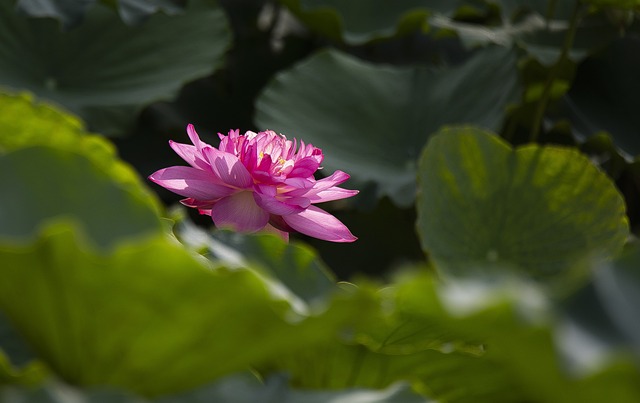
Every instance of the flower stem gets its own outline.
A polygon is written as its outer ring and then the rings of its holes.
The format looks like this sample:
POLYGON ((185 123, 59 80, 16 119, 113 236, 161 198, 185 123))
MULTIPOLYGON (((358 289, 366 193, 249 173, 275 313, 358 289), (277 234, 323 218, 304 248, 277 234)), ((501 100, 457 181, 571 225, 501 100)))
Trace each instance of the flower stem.
POLYGON ((533 125, 530 132, 530 142, 534 143, 537 141, 546 109, 551 95, 551 91, 554 82, 559 74, 563 64, 568 58, 569 52, 574 42, 578 24, 581 16, 580 12, 582 8, 581 0, 576 0, 574 8, 571 16, 570 23, 560 54, 550 71, 535 111, 533 125))

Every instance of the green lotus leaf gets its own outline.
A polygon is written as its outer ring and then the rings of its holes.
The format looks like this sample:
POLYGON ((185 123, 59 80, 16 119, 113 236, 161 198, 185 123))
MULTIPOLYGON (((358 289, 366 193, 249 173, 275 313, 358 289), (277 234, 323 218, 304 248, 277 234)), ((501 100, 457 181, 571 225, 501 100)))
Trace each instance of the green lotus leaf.
POLYGON ((422 155, 419 174, 418 221, 417 225, 424 249, 439 268, 458 273, 467 272, 486 266, 514 266, 539 279, 571 279, 575 276, 584 277, 588 260, 594 257, 606 258, 615 255, 621 248, 629 234, 624 201, 611 180, 594 166, 585 156, 574 149, 551 146, 528 145, 513 149, 495 135, 472 127, 445 128, 430 140, 422 155))
POLYGON ((45 228, 37 242, 27 246, 0 245, 0 308, 41 359, 63 380, 75 385, 117 387, 148 396, 182 392, 211 382, 219 377, 249 368, 282 353, 310 347, 331 337, 349 321, 358 316, 364 318, 373 300, 369 293, 353 290, 336 293, 327 308, 310 314, 298 312, 277 283, 249 269, 210 268, 206 262, 164 235, 122 244, 111 253, 98 253, 86 247, 70 224, 59 222, 45 228))
MULTIPOLYGON (((65 28, 71 28, 81 23, 88 8, 94 4, 96 0, 81 1, 69 0, 18 0, 16 4, 16 9, 23 13, 33 17, 52 17, 61 21, 65 28)), ((178 13, 184 9, 180 5, 178 0, 120 0, 116 2, 122 19, 129 24, 134 24, 142 22, 151 15, 161 10, 170 15, 178 13)))
MULTIPOLYGON (((501 10, 500 23, 480 24, 457 20, 451 16, 443 15, 432 16, 429 21, 432 26, 454 31, 465 46, 469 48, 491 44, 510 46, 516 44, 537 60, 546 66, 553 66, 561 55, 575 10, 575 2, 536 0, 525 1, 504 0, 497 2, 501 10)), ((577 27, 571 46, 568 50, 566 57, 577 64, 620 36, 620 26, 612 22, 612 15, 604 13, 589 13, 586 7, 579 7, 577 15, 577 27)))
POLYGON ((100 248, 107 249, 124 240, 146 234, 161 232, 162 226, 154 204, 149 203, 149 199, 120 185, 108 174, 86 157, 77 153, 43 146, 36 146, 13 151, 0 156, 0 184, 6 191, 0 201, 0 239, 6 242, 27 242, 34 237, 44 223, 63 217, 73 217, 79 221, 92 243, 100 248))
POLYGON ((361 44, 374 39, 393 36, 399 32, 405 32, 419 28, 426 23, 427 16, 435 9, 439 11, 449 10, 450 12, 456 9, 460 1, 435 1, 425 5, 424 1, 416 0, 407 0, 398 2, 357 0, 347 2, 336 0, 279 0, 285 5, 310 28, 323 35, 338 41, 344 41, 351 44, 361 44))
MULTIPOLYGON (((385 310, 386 321, 375 317, 359 326, 355 342, 334 343, 283 356, 279 362, 279 368, 291 374, 293 382, 308 389, 358 387, 383 388, 399 379, 407 380, 424 395, 442 401, 459 403, 532 401, 545 402, 569 401, 574 398, 594 403, 615 395, 616 401, 631 403, 640 396, 639 374, 632 359, 627 356, 603 363, 586 374, 577 376, 567 370, 554 339, 557 324, 542 290, 533 283, 505 278, 470 277, 463 280, 453 279, 444 284, 427 273, 406 275, 383 291, 382 305, 394 308, 385 310), (309 370, 308 362, 314 362, 313 370, 309 370), (475 351, 469 348, 475 342, 475 351)), ((575 345, 582 341, 576 337, 569 341, 575 345)))
POLYGON ((174 230, 180 241, 196 249, 205 249, 209 258, 214 261, 230 267, 252 267, 261 271, 271 277, 275 278, 306 303, 311 305, 322 304, 335 291, 336 283, 334 277, 315 251, 304 244, 296 241, 286 242, 278 236, 270 234, 244 234, 223 230, 208 231, 197 226, 182 217, 178 222, 174 230))
POLYGON ((503 48, 488 48, 480 51, 464 65, 446 70, 437 70, 420 67, 407 68, 373 65, 336 51, 323 51, 290 70, 276 77, 258 98, 256 121, 262 129, 268 128, 303 139, 323 149, 326 157, 323 164, 328 171, 339 169, 348 172, 356 181, 376 183, 378 197, 388 195, 399 205, 409 206, 415 198, 415 178, 418 155, 429 135, 445 124, 453 122, 465 122, 496 130, 501 126, 505 107, 518 99, 520 89, 518 82, 515 53, 503 48))
POLYGON ((579 133, 584 137, 588 137, 600 131, 606 131, 610 133, 617 146, 632 156, 640 155, 640 141, 637 135, 637 129, 640 124, 640 117, 635 111, 634 104, 636 95, 640 89, 640 80, 636 77, 635 72, 640 66, 640 40, 634 37, 627 37, 614 42, 596 57, 588 59, 578 67, 574 84, 564 101, 566 114, 571 119, 579 133))
POLYGON ((108 135, 120 134, 130 127, 137 112, 148 103, 172 98, 184 83, 212 73, 219 64, 230 42, 230 35, 224 14, 212 0, 191 1, 183 14, 170 16, 160 13, 151 16, 145 23, 132 27, 124 24, 113 9, 97 1, 87 12, 84 24, 68 31, 63 31, 56 20, 44 18, 31 18, 20 15, 13 10, 10 1, 0 2, 0 66, 0 86, 33 92, 37 96, 59 104, 83 118, 92 130, 108 135))
POLYGON ((160 205, 154 194, 144 185, 136 171, 117 157, 116 149, 112 143, 101 136, 88 133, 83 124, 78 118, 50 104, 34 101, 33 97, 27 94, 6 94, 0 93, 0 153, 11 151, 33 146, 46 146, 61 150, 76 152, 88 158, 103 171, 109 175, 111 179, 147 201, 152 208, 159 211, 160 205))

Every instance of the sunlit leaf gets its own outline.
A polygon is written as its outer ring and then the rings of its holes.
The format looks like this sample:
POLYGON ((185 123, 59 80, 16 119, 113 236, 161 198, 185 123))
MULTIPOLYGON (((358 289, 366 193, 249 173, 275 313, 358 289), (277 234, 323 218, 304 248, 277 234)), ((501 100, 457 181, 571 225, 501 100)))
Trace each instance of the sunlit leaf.
POLYGON ((286 242, 277 236, 269 234, 242 234, 223 230, 207 231, 186 220, 181 220, 178 224, 176 229, 177 235, 181 241, 195 248, 205 248, 213 261, 232 267, 251 267, 261 270, 267 275, 276 279, 309 304, 323 303, 327 297, 335 291, 336 283, 330 271, 313 250, 301 243, 295 242, 286 242))
POLYGON ((59 224, 48 228, 34 245, 22 247, 1 246, 0 252, 0 307, 42 360, 58 375, 71 384, 120 387, 145 395, 156 395, 181 392, 271 358, 283 352, 309 347, 330 337, 357 314, 363 318, 371 299, 364 292, 337 292, 327 309, 310 316, 297 312, 274 281, 268 281, 249 269, 209 269, 206 264, 174 241, 163 236, 141 242, 124 244, 110 254, 98 254, 87 249, 67 225, 59 224))
POLYGON ((139 176, 129 165, 118 159, 115 148, 112 143, 100 136, 87 133, 83 124, 78 118, 46 103, 35 102, 32 96, 25 94, 6 94, 0 93, 0 153, 11 151, 33 146, 46 146, 61 150, 76 152, 81 154, 89 159, 113 180, 149 203, 150 207, 159 209, 158 201, 142 182, 139 176))
POLYGON ((519 92, 515 53, 501 48, 489 48, 480 51, 464 65, 448 70, 436 70, 418 67, 406 68, 372 65, 335 51, 322 52, 290 70, 279 75, 267 87, 257 101, 257 121, 260 127, 273 129, 288 135, 303 138, 324 150, 326 157, 324 164, 326 170, 342 169, 358 181, 375 183, 378 187, 377 195, 389 195, 397 204, 406 206, 413 202, 415 195, 415 177, 418 154, 430 134, 436 131, 444 124, 455 122, 466 122, 497 130, 501 125, 505 107, 518 98, 519 92))
MULTIPOLYGON (((14 367, 8 358, 0 348, 0 396, 1 398, 1 391, 4 385, 18 385, 31 386, 36 385, 42 382, 46 375, 46 371, 42 364, 35 362, 22 368, 18 369, 14 367)), ((0 398, 3 403, 6 401, 0 398)))
POLYGON ((501 280, 478 277, 439 283, 431 275, 406 276, 384 292, 383 306, 393 307, 388 316, 401 320, 398 329, 389 328, 377 318, 359 327, 358 343, 334 343, 302 352, 283 356, 280 368, 289 372, 294 383, 305 387, 338 389, 355 385, 380 388, 398 379, 408 380, 425 395, 445 402, 511 402, 530 401, 550 403, 575 399, 587 402, 599 402, 607 396, 615 396, 616 401, 631 403, 640 396, 640 374, 628 357, 605 362, 588 373, 578 376, 567 371, 555 345, 554 336, 556 321, 544 295, 536 285, 505 278, 501 280), (477 349, 464 348, 455 341, 474 342, 477 349), (371 336, 386 343, 381 346, 370 343, 364 336, 371 336), (427 344, 431 340, 450 340, 447 344, 427 344), (404 326, 412 327, 414 331, 402 334, 404 326), (387 331, 387 337, 381 340, 382 330, 387 331), (309 368, 308 362, 314 362, 313 369, 309 368))
POLYGON ((623 199, 612 182, 583 155, 573 149, 549 146, 527 145, 514 149, 494 135, 472 127, 446 128, 431 139, 422 155, 419 174, 418 227, 423 246, 438 267, 448 271, 467 272, 486 265, 503 265, 521 268, 534 277, 570 279, 583 273, 586 259, 593 257, 609 257, 620 250, 628 234, 628 227, 623 199))
POLYGON ((126 237, 132 237, 160 231, 161 227, 159 218, 146 200, 120 186, 98 167, 86 158, 75 153, 43 147, 31 147, 0 155, 0 186, 7 190, 0 200, 0 238, 6 241, 17 242, 26 242, 35 235, 43 223, 61 216, 74 217, 79 220, 90 239, 97 245, 103 248, 111 247, 126 237))

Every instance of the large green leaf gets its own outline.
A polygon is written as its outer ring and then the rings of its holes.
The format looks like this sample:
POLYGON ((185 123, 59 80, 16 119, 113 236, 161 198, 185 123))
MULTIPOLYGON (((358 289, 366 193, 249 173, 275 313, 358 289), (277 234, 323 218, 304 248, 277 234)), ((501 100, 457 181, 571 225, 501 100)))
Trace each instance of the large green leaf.
POLYGON ((35 244, 23 247, 0 246, 0 307, 41 358, 56 374, 72 384, 121 387, 145 395, 156 395, 179 392, 207 383, 218 377, 258 364, 282 353, 310 347, 330 337, 350 319, 366 316, 371 299, 368 293, 353 290, 336 293, 328 307, 312 316, 301 315, 280 291, 281 286, 249 269, 210 269, 203 259, 199 259, 179 244, 163 235, 144 241, 124 244, 110 254, 98 254, 87 249, 67 224, 58 224, 47 228, 35 244))
MULTIPOLYGON (((495 44, 508 47, 517 44, 529 54, 545 65, 550 66, 556 63, 562 52, 570 26, 570 21, 563 19, 547 19, 539 13, 527 13, 514 21, 504 14, 501 24, 489 26, 457 21, 453 18, 440 15, 430 18, 431 25, 435 27, 454 31, 466 47, 472 48, 489 44, 495 44)), ((567 55, 570 60, 577 62, 584 60, 589 54, 600 49, 619 35, 618 30, 605 15, 599 14, 592 16, 588 16, 580 20, 573 43, 569 49, 567 55)))
MULTIPOLYGON (((87 0, 83 1, 71 0, 17 0, 16 8, 21 12, 34 17, 53 17, 58 19, 68 28, 76 25, 81 22, 88 7, 94 4, 98 0, 87 0)), ((182 10, 179 0, 118 0, 117 5, 121 17, 126 23, 131 24, 139 23, 143 21, 151 15, 161 10, 170 15, 175 14, 182 10)))
POLYGON ((212 260, 230 267, 251 267, 261 270, 271 277, 276 278, 294 294, 310 305, 321 304, 335 291, 336 283, 330 271, 314 251, 304 244, 295 241, 287 242, 274 234, 244 234, 223 230, 208 231, 197 226, 185 219, 180 219, 175 229, 178 238, 184 243, 196 248, 205 248, 212 260))
POLYGON ((85 23, 73 30, 63 31, 56 20, 20 16, 13 10, 11 1, 3 0, 0 4, 0 38, 0 86, 29 90, 38 96, 61 104, 87 121, 91 129, 106 134, 118 134, 130 125, 137 110, 150 102, 173 97, 185 82, 210 74, 219 63, 230 42, 230 35, 224 14, 212 0, 190 1, 186 11, 180 15, 168 16, 161 13, 156 14, 143 24, 134 27, 126 26, 110 8, 100 3, 94 4, 87 13, 85 23))
POLYGON ((120 237, 160 230, 160 221, 158 217, 159 203, 152 193, 143 184, 135 171, 117 158, 113 145, 107 140, 99 136, 86 133, 81 122, 75 117, 44 103, 34 103, 30 96, 0 94, 0 164, 4 168, 0 174, 0 182, 10 190, 0 201, 0 236, 25 239, 34 234, 43 220, 53 219, 59 215, 70 215, 82 222, 89 236, 101 246, 106 247, 120 241, 120 237))
POLYGON ((628 229, 624 201, 612 182, 583 155, 573 149, 550 146, 529 145, 513 149, 495 135, 472 127, 446 128, 431 139, 424 151, 420 163, 418 209, 418 228, 423 247, 439 268, 456 271, 467 271, 487 265, 502 265, 519 267, 536 277, 567 277, 577 274, 570 268, 585 268, 585 260, 594 256, 609 257, 620 250, 628 234, 628 229))
POLYGON ((640 68, 640 39, 630 36, 614 42, 601 54, 589 59, 580 65, 577 71, 575 82, 565 100, 567 114, 572 120, 576 128, 584 137, 588 137, 602 130, 610 132, 616 144, 629 154, 634 156, 640 154, 640 141, 636 130, 640 125, 640 116, 636 113, 635 100, 640 88, 640 79, 635 72, 640 68))
POLYGON ((302 20, 307 26, 321 34, 335 40, 342 40, 351 44, 360 44, 377 38, 394 36, 398 31, 406 31, 418 28, 426 22, 426 18, 433 8, 454 10, 460 1, 443 1, 431 2, 427 5, 422 0, 387 1, 373 0, 353 0, 348 2, 337 0, 279 0, 284 4, 302 20))
POLYGON ((15 9, 21 13, 34 17, 51 17, 59 19, 65 27, 71 27, 78 24, 82 19, 88 7, 94 4, 96 0, 81 1, 71 0, 59 0, 55 1, 39 0, 17 0, 15 3, 15 9))
MULTIPOLYGON (((558 353, 557 334, 559 321, 553 316, 553 310, 540 288, 527 282, 504 278, 500 280, 484 276, 441 284, 436 283, 427 276, 400 283, 397 292, 400 310, 407 317, 426 322, 435 322, 464 340, 473 337, 483 342, 484 352, 476 369, 483 372, 476 375, 451 372, 449 382, 454 382, 457 376, 464 377, 458 381, 464 383, 463 379, 487 376, 484 372, 493 372, 496 376, 488 381, 486 391, 493 389, 496 395, 488 400, 467 400, 472 401, 499 401, 506 396, 512 396, 505 401, 564 402, 578 401, 585 402, 598 402, 608 399, 619 402, 632 402, 640 398, 640 375, 630 357, 619 357, 579 375, 568 372, 564 362, 558 353), (440 304, 433 304, 434 296, 440 304)), ((585 342, 579 337, 570 338, 569 343, 575 345, 585 342)), ((427 377, 424 385, 429 386, 427 377)))
POLYGON ((87 133, 82 122, 76 117, 46 103, 34 102, 33 97, 27 94, 6 94, 0 93, 0 153, 16 150, 22 148, 40 145, 62 150, 77 152, 88 158, 114 181, 123 186, 142 199, 146 200, 153 209, 159 210, 159 203, 155 196, 142 182, 136 171, 117 157, 115 148, 111 142, 98 135, 87 133))
POLYGON ((340 169, 352 174, 357 181, 370 181, 378 185, 378 195, 388 195, 399 205, 411 205, 415 196, 415 177, 418 154, 430 134, 438 130, 441 125, 454 122, 473 123, 487 128, 498 129, 501 125, 505 107, 517 99, 519 92, 515 53, 502 48, 488 48, 480 51, 464 65, 448 70, 436 70, 420 67, 406 68, 372 65, 335 51, 324 51, 277 77, 267 87, 258 99, 256 120, 260 127, 274 129, 290 136, 295 136, 322 148, 327 156, 324 163, 327 170, 340 169))
MULTIPOLYGON (((555 343, 556 321, 547 300, 539 288, 527 282, 482 277, 468 278, 463 281, 453 279, 444 285, 429 275, 410 275, 384 291, 382 306, 387 307, 386 316, 396 321, 396 327, 389 327, 393 322, 376 317, 361 326, 357 337, 360 343, 346 344, 336 343, 286 356, 280 361, 281 368, 291 373, 293 382, 304 387, 337 389, 356 385, 379 388, 399 379, 409 380, 417 389, 439 401, 454 402, 572 402, 599 402, 608 397, 621 402, 634 402, 640 395, 638 372, 629 356, 606 362, 578 376, 567 371, 555 343), (309 370, 308 362, 314 362, 313 370, 309 370), (475 350, 469 348, 471 341, 476 344, 475 350)), ((584 343, 578 336, 568 340, 572 345, 584 343)))
POLYGON ((85 157, 76 153, 42 146, 36 146, 17 150, 0 156, 0 187, 6 190, 0 201, 0 239, 13 242, 24 242, 34 237, 44 222, 63 216, 73 217, 80 221, 84 230, 94 244, 102 248, 109 248, 126 238, 161 231, 161 223, 154 208, 147 199, 121 186, 116 182, 96 164, 85 157))

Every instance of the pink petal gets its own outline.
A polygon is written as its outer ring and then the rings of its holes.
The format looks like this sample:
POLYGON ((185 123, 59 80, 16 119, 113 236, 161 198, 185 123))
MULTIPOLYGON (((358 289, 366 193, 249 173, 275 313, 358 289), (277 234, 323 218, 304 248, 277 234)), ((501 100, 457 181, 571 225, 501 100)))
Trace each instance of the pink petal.
POLYGON ((318 191, 327 189, 334 186, 341 184, 348 180, 351 177, 346 173, 342 171, 338 170, 328 177, 319 180, 314 184, 313 188, 318 191))
POLYGON ((170 140, 169 142, 170 146, 182 159, 188 163, 193 167, 205 170, 209 170, 209 163, 203 159, 203 155, 197 150, 195 146, 175 142, 170 140))
POLYGON ((351 190, 338 187, 333 187, 326 190, 317 191, 313 190, 309 191, 305 196, 313 203, 318 203, 331 201, 338 200, 354 196, 360 192, 357 190, 351 190))
POLYGON ((315 158, 311 157, 305 157, 295 162, 294 167, 288 175, 290 177, 298 177, 307 178, 313 175, 318 169, 320 164, 315 158))
POLYGON ((275 196, 275 194, 268 194, 257 191, 259 192, 254 192, 254 198, 258 206, 272 214, 277 215, 287 215, 300 212, 310 205, 309 199, 297 197, 290 200, 278 200, 275 196))
POLYGON ((241 189, 245 189, 251 186, 253 181, 249 172, 236 156, 219 150, 212 147, 203 148, 203 153, 208 160, 215 175, 223 182, 231 186, 241 189))
POLYGON ((244 232, 255 232, 260 230, 265 227, 269 220, 269 213, 262 209, 255 203, 252 192, 244 191, 222 199, 213 205, 211 212, 212 219, 217 227, 224 228, 230 228, 237 231, 244 232))
POLYGON ((174 166, 159 170, 150 175, 149 179, 159 185, 164 187, 169 190, 182 196, 199 200, 214 200, 219 198, 228 196, 234 192, 234 189, 224 185, 217 180, 214 175, 209 172, 190 167, 182 166, 174 166))
POLYGON ((198 152, 201 152, 204 147, 210 147, 210 145, 201 141, 193 125, 192 124, 188 124, 187 129, 187 133, 190 139, 198 152))
POLYGON ((180 203, 188 207, 197 208, 200 214, 205 215, 211 215, 211 208, 215 202, 209 201, 199 201, 192 198, 180 199, 180 203))
POLYGON ((349 175, 341 171, 336 171, 330 176, 317 181, 312 181, 300 178, 290 178, 285 182, 287 185, 297 189, 287 192, 292 196, 299 196, 308 198, 313 203, 317 203, 347 198, 356 195, 360 191, 345 189, 335 186, 349 179, 349 175))
POLYGON ((280 231, 287 232, 294 232, 295 230, 288 225, 281 216, 273 215, 270 216, 269 224, 275 228, 280 231))
POLYGON ((281 217, 292 228, 301 233, 320 239, 336 242, 352 242, 357 239, 348 229, 344 224, 332 215, 321 209, 312 205, 302 212, 281 217))

